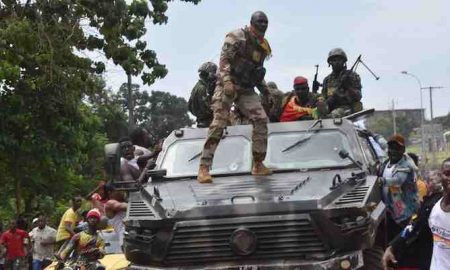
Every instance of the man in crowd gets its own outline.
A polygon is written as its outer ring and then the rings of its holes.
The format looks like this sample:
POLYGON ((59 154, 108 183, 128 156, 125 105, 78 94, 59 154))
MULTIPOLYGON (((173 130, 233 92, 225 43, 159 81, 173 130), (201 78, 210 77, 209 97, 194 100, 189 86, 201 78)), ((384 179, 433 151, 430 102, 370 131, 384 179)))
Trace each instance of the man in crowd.
POLYGON ((238 110, 253 124, 252 144, 253 162, 252 175, 271 175, 271 170, 264 166, 263 162, 265 158, 267 145, 267 126, 268 118, 261 104, 259 96, 254 92, 256 86, 263 94, 268 90, 264 81, 265 71, 263 64, 267 57, 271 55, 271 49, 268 42, 264 37, 268 24, 267 15, 260 11, 252 15, 249 27, 236 30, 227 34, 221 53, 219 67, 219 75, 212 102, 213 114, 213 119, 208 131, 208 135, 203 148, 197 179, 199 183, 211 183, 212 179, 209 170, 212 165, 214 155, 230 116, 230 110, 234 102, 238 110))
POLYGON ((431 178, 428 190, 430 194, 425 197, 416 217, 411 220, 409 225, 405 227, 401 233, 391 242, 385 252, 383 259, 384 270, 388 270, 396 268, 428 270, 428 269, 435 270, 448 269, 450 265, 450 158, 447 158, 442 164, 438 179, 431 178), (440 185, 436 184, 440 181, 440 185))
POLYGON ((326 115, 326 107, 324 102, 317 100, 309 90, 308 82, 306 78, 301 76, 297 76, 294 80, 293 87, 294 89, 292 93, 288 96, 287 101, 282 110, 280 117, 280 122, 317 119, 322 116, 326 115))
POLYGON ((357 112, 362 110, 361 96, 361 81, 359 75, 351 70, 347 70, 346 62, 348 60, 345 52, 339 48, 330 50, 327 61, 332 68, 332 73, 325 77, 323 84, 322 93, 323 98, 325 99, 332 117, 342 117, 349 114, 357 112))
POLYGON ((89 269, 97 269, 96 266, 98 265, 97 260, 103 257, 105 253, 104 250, 105 244, 102 238, 98 236, 98 225, 100 221, 101 216, 100 212, 96 209, 91 209, 87 214, 88 229, 74 235, 68 243, 57 255, 58 258, 63 261, 67 260, 72 251, 75 250, 77 255, 77 263, 89 269))
POLYGON ((391 241, 406 225, 413 214, 417 211, 419 204, 418 193, 415 178, 414 165, 408 159, 405 154, 405 140, 403 136, 399 134, 394 134, 388 141, 388 158, 380 167, 379 175, 382 182, 382 198, 387 208, 386 223, 387 237, 387 241, 391 241))
POLYGON ((213 112, 210 106, 216 83, 217 75, 216 77, 217 69, 217 65, 211 62, 205 62, 200 66, 198 70, 199 74, 199 79, 198 81, 192 90, 188 103, 188 107, 190 112, 196 117, 197 125, 200 128, 209 127, 213 119, 213 112))
POLYGON ((109 190, 109 200, 105 204, 105 216, 109 219, 108 223, 112 226, 115 232, 118 237, 120 246, 122 246, 123 242, 123 238, 125 230, 123 220, 126 216, 127 204, 125 201, 125 197, 122 191, 115 190, 112 186, 109 190))
POLYGON ((420 172, 419 165, 419 156, 414 153, 409 152, 408 154, 407 152, 407 156, 410 157, 413 162, 415 166, 415 171, 417 190, 418 188, 418 194, 420 202, 422 202, 424 197, 427 195, 427 185, 423 179, 423 178, 420 172))
POLYGON ((74 196, 71 200, 72 206, 68 209, 66 211, 63 215, 61 219, 57 230, 56 239, 56 246, 59 250, 63 245, 67 243, 75 233, 74 230, 77 225, 77 223, 81 221, 81 216, 79 212, 78 212, 81 206, 82 202, 82 198, 79 196, 74 196))
POLYGON ((28 266, 26 254, 26 250, 28 250, 29 240, 29 236, 27 232, 18 228, 17 227, 17 221, 14 219, 10 221, 9 230, 5 231, 0 238, 0 245, 3 245, 6 250, 6 258, 4 266, 6 270, 27 270, 28 266))
POLYGON ((53 256, 54 251, 54 247, 56 240, 56 230, 51 227, 47 225, 45 215, 39 214, 37 222, 37 227, 33 228, 29 235, 30 235, 32 246, 32 254, 33 258, 32 265, 32 270, 42 270, 50 263, 53 256))

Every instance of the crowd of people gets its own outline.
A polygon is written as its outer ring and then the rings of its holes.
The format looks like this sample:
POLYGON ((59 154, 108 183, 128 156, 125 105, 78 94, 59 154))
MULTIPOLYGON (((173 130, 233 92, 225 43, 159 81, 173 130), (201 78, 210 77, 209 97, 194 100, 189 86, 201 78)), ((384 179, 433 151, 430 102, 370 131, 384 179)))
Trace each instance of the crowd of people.
POLYGON ((42 270, 56 260, 62 262, 67 261, 73 254, 77 255, 76 263, 84 263, 89 270, 92 264, 96 264, 98 259, 102 258, 107 248, 102 234, 103 230, 109 233, 108 241, 117 241, 110 249, 115 248, 112 252, 121 253, 120 248, 123 242, 124 228, 123 220, 126 212, 127 206, 124 193, 101 181, 94 191, 87 195, 84 199, 79 196, 74 196, 71 200, 71 206, 63 214, 56 230, 47 224, 47 216, 39 212, 33 220, 30 229, 22 219, 12 219, 7 229, 3 231, 3 227, 0 222, 0 270, 22 270, 26 269, 37 270, 42 270), (86 201, 83 206, 83 199, 86 201))

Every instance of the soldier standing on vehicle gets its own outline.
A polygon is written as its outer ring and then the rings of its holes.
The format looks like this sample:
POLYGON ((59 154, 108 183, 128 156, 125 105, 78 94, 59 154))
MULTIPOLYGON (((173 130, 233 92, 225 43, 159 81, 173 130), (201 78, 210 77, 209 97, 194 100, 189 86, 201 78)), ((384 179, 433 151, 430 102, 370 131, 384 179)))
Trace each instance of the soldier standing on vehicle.
POLYGON ((202 153, 197 180, 201 183, 212 183, 212 178, 209 172, 213 160, 214 154, 229 119, 231 106, 233 102, 242 114, 249 119, 253 126, 252 145, 253 162, 252 175, 269 175, 273 172, 262 164, 265 158, 267 145, 267 126, 268 118, 261 104, 260 97, 254 92, 254 87, 258 88, 261 93, 267 92, 267 87, 264 81, 265 71, 263 64, 267 57, 271 55, 271 48, 264 36, 268 26, 268 19, 265 13, 259 11, 252 14, 250 26, 227 33, 222 49, 219 66, 219 76, 212 103, 215 118, 209 127, 208 134, 202 153))
POLYGON ((342 117, 362 110, 361 96, 361 81, 359 75, 351 70, 347 70, 346 62, 348 60, 345 52, 340 48, 336 48, 329 51, 327 62, 332 68, 332 73, 330 74, 324 79, 322 91, 322 96, 326 101, 332 117, 342 117))
POLYGON ((198 70, 199 74, 199 79, 198 81, 192 90, 191 95, 188 102, 188 106, 189 110, 197 119, 197 127, 203 128, 208 127, 211 123, 213 119, 213 112, 210 106, 212 98, 216 84, 217 74, 217 65, 211 62, 205 62, 200 66, 198 70))
POLYGON ((280 122, 294 121, 301 120, 308 120, 317 119, 321 116, 326 114, 327 110, 324 102, 317 99, 309 90, 308 82, 306 78, 301 76, 297 76, 294 80, 293 86, 294 90, 292 92, 287 98, 287 100, 284 105, 280 116, 280 122))

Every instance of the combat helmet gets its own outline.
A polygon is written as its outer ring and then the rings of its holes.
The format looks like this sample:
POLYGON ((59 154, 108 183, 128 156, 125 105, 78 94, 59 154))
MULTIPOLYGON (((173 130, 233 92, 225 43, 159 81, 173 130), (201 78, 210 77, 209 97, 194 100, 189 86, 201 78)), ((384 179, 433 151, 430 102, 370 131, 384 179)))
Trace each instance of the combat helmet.
POLYGON ((208 73, 215 73, 217 69, 217 65, 214 63, 209 61, 204 63, 199 67, 198 71, 199 73, 203 72, 208 73))
POLYGON ((338 56, 340 56, 344 58, 345 62, 348 60, 347 57, 347 56, 343 49, 339 48, 335 48, 331 50, 328 55, 327 62, 329 62, 331 57, 338 56))
POLYGON ((275 82, 271 81, 267 82, 267 87, 271 89, 278 89, 278 88, 275 82))

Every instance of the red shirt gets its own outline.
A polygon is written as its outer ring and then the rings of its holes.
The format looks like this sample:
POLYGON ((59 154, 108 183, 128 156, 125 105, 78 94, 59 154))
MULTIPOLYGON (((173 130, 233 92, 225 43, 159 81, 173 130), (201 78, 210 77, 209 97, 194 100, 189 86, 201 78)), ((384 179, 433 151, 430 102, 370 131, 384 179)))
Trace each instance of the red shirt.
POLYGON ((24 239, 29 238, 29 236, 27 232, 19 229, 16 229, 14 233, 10 230, 4 232, 1 236, 0 240, 0 244, 1 244, 5 245, 7 250, 6 254, 6 258, 9 260, 13 260, 18 257, 24 257, 25 255, 24 244, 24 239))

